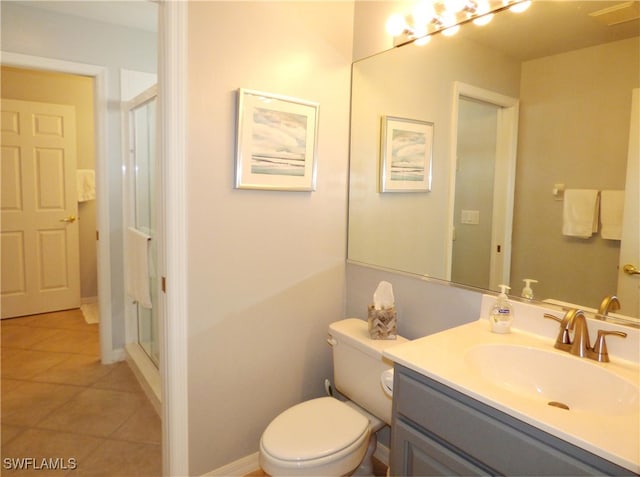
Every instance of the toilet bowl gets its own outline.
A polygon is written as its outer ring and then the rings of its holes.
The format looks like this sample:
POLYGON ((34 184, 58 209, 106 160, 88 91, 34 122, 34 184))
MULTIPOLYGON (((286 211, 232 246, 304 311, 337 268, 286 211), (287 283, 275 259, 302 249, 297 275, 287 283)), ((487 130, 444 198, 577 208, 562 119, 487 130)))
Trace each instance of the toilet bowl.
POLYGON ((339 476, 348 475, 358 467, 368 449, 371 432, 369 421, 366 417, 345 403, 331 397, 323 397, 304 402, 286 410, 272 421, 262 435, 260 446, 260 466, 270 476, 339 476))
POLYGON ((395 340, 372 340, 369 336, 366 320, 351 318, 330 324, 328 343, 332 346, 334 362, 334 382, 336 389, 351 401, 342 401, 332 397, 317 398, 293 406, 274 418, 264 431, 260 441, 260 467, 271 476, 322 476, 326 477, 350 475, 357 470, 358 474, 371 473, 371 458, 376 447, 375 432, 391 421, 391 397, 382 390, 381 374, 391 368, 391 364, 383 359, 382 353, 386 348, 408 341, 400 336, 395 340))

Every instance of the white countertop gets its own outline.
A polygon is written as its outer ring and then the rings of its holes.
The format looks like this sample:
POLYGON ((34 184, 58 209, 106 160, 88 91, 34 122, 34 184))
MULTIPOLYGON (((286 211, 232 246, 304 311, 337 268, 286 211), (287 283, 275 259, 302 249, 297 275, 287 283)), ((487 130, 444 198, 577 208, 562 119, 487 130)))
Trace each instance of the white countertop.
MULTIPOLYGON (((488 320, 481 319, 477 321, 386 349, 384 355, 391 360, 467 395, 490 406, 636 473, 640 473, 640 401, 623 412, 616 410, 615 398, 611 398, 611 407, 601 413, 591 410, 581 410, 579 405, 569 411, 547 405, 547 400, 510 392, 479 375, 470 364, 466 352, 477 345, 490 344, 504 344, 528 347, 561 354, 607 370, 635 386, 640 387, 640 368, 636 361, 627 361, 611 356, 611 363, 602 363, 573 356, 565 351, 556 350, 553 345, 556 340, 514 327, 510 334, 495 334, 490 331, 488 320)), ((566 386, 572 386, 572 382, 589 380, 588 375, 566 376, 566 386)))

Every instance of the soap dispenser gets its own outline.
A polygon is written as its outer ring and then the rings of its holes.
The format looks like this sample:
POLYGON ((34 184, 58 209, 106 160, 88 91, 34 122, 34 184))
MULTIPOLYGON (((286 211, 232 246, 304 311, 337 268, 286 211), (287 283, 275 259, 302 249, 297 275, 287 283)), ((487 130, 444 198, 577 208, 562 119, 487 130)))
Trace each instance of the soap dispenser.
POLYGON ((491 331, 495 333, 510 333, 511 324, 513 319, 513 309, 506 293, 506 291, 511 288, 506 285, 499 285, 501 291, 490 313, 491 331))
POLYGON ((533 299, 534 295, 531 286, 532 283, 538 283, 538 281, 533 279, 522 279, 525 284, 525 285, 522 290, 521 295, 522 297, 530 300, 533 299))

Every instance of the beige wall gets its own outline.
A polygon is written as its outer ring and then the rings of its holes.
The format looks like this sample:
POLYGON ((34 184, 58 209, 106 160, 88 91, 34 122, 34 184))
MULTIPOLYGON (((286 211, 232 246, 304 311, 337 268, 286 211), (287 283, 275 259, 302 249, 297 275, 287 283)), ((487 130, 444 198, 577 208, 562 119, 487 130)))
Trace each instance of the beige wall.
MULTIPOLYGON (((3 66, 1 70, 2 76, 2 85, 1 94, 3 98, 71 105, 75 107, 77 136, 77 169, 95 169, 93 91, 93 79, 88 77, 7 67, 3 66)), ((96 224, 96 201, 88 201, 78 204, 80 251, 80 264, 81 298, 92 299, 97 297, 96 224)))
POLYGON ((261 433, 271 419, 286 408, 305 399, 323 395, 323 380, 331 374, 330 350, 325 340, 328 323, 343 318, 345 302, 345 264, 350 72, 353 23, 352 2, 193 2, 189 3, 187 200, 191 207, 188 219, 188 291, 189 445, 190 475, 199 475, 257 451, 261 433), (319 102, 318 175, 316 192, 277 192, 234 189, 234 142, 236 114, 236 90, 241 87, 319 102))
POLYGON ((616 293, 619 241, 603 240, 598 233, 588 240, 564 237, 561 232, 563 202, 555 200, 551 192, 554 183, 563 183, 571 189, 624 189, 628 148, 631 89, 640 86, 640 43, 634 38, 523 63, 522 73, 520 135, 519 139, 514 230, 513 241, 512 287, 517 291, 522 288, 522 278, 534 278, 541 281, 533 287, 538 299, 555 298, 596 308, 603 296, 616 293), (578 279, 582 286, 574 286, 578 279))

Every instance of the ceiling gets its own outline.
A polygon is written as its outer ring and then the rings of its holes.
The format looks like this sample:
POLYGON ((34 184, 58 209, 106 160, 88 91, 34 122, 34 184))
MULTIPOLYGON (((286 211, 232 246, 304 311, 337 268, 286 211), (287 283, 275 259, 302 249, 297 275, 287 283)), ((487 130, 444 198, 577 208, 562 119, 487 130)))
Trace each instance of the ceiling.
MULTIPOLYGON (((612 26, 608 26, 590 16, 590 13, 621 4, 632 4, 636 11, 640 11, 640 1, 596 0, 534 0, 532 6, 524 14, 514 14, 510 12, 503 12, 484 28, 463 28, 464 37, 492 48, 499 48, 506 54, 522 61, 595 45, 601 43, 640 36, 640 20, 636 19, 612 26)), ((158 2, 153 0, 121 0, 117 1, 97 0, 70 0, 66 1, 48 0, 16 0, 15 2, 26 6, 128 27, 157 33, 158 2)))
POLYGON ((157 26, 158 6, 157 2, 149 0, 121 0, 117 1, 95 0, 58 1, 54 0, 43 0, 37 1, 19 0, 14 2, 28 7, 46 10, 61 14, 70 15, 102 22, 153 32, 157 32, 157 26))
POLYGON ((627 2, 604 0, 587 0, 583 1, 565 0, 534 0, 532 5, 525 13, 517 14, 507 11, 499 13, 486 27, 467 28, 463 29, 466 38, 494 49, 498 49, 510 56, 524 61, 600 44, 640 36, 640 19, 636 18, 625 22, 609 26, 588 14, 622 4, 630 4, 639 12, 640 1, 627 2))

